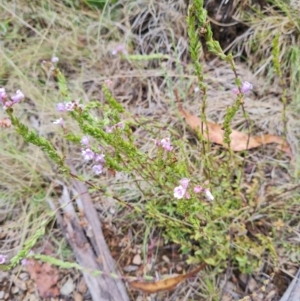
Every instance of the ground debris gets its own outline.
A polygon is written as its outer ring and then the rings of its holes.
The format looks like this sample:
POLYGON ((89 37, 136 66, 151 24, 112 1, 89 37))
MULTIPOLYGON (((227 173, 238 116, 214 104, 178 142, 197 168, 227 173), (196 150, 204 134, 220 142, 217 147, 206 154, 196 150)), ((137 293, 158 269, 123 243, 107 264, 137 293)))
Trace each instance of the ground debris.
POLYGON ((57 283, 59 279, 59 274, 57 269, 53 267, 48 263, 40 263, 33 259, 27 259, 26 268, 30 275, 31 279, 35 281, 36 286, 40 296, 43 298, 56 297, 60 294, 59 290, 57 286, 57 283))

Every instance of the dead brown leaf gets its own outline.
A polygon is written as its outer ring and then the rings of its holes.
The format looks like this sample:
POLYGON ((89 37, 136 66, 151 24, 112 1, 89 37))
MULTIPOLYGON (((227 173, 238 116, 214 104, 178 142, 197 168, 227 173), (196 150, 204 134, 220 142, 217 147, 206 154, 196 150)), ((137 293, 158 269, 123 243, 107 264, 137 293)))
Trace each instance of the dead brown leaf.
POLYGON ((25 263, 26 268, 29 273, 31 278, 35 281, 39 294, 43 298, 53 298, 59 296, 60 292, 57 286, 57 283, 59 279, 59 274, 57 268, 53 267, 48 263, 44 263, 40 264, 40 263, 33 259, 26 259, 26 265, 25 263))
MULTIPOLYGON (((289 144, 282 138, 278 136, 266 134, 254 137, 244 133, 236 130, 232 130, 230 137, 231 140, 230 147, 233 151, 239 151, 256 148, 260 146, 272 143, 276 143, 279 150, 283 151, 292 158, 292 153, 289 144)), ((226 148, 228 148, 228 145, 224 143, 224 131, 220 125, 209 122, 205 123, 199 118, 195 116, 184 110, 181 104, 179 104, 178 107, 181 114, 184 117, 187 124, 191 129, 195 130, 203 130, 203 136, 210 141, 217 144, 221 145, 226 148)))
POLYGON ((207 265, 203 262, 199 267, 190 272, 186 274, 177 276, 170 278, 154 282, 145 282, 135 281, 129 282, 129 284, 133 289, 142 291, 145 293, 156 293, 162 291, 169 291, 175 288, 178 284, 186 279, 195 275, 207 265))
POLYGON ((8 118, 3 118, 5 119, 1 119, 0 122, 0 127, 6 128, 10 128, 12 123, 11 124, 11 120, 8 118))

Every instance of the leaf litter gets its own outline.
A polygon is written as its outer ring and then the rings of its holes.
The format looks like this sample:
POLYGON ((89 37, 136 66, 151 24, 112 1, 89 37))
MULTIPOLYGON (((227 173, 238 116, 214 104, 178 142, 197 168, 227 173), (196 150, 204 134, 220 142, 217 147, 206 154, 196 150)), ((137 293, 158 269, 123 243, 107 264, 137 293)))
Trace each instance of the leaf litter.
POLYGON ((59 289, 57 285, 59 278, 59 273, 57 269, 50 264, 46 262, 44 263, 40 263, 34 259, 25 259, 26 263, 25 265, 27 270, 30 275, 31 279, 35 281, 36 286, 39 293, 40 297, 45 298, 49 298, 58 297, 60 293, 59 289))
POLYGON ((179 283, 189 278, 194 276, 206 266, 206 264, 204 263, 190 272, 180 275, 162 280, 157 281, 153 282, 147 282, 135 281, 129 282, 130 287, 136 290, 139 290, 145 293, 150 293, 148 294, 157 293, 163 291, 170 291, 174 289, 179 283))
MULTIPOLYGON (((277 144, 278 149, 285 152, 290 158, 293 158, 292 152, 290 147, 286 140, 278 136, 267 134, 263 134, 259 136, 250 136, 247 134, 233 129, 230 135, 230 148, 234 151, 241 151, 256 148, 264 145, 273 143, 277 144)), ((221 125, 213 123, 208 121, 204 122, 198 117, 184 110, 181 104, 179 104, 178 108, 185 121, 190 128, 195 131, 203 131, 204 138, 213 143, 221 145, 225 148, 228 148, 228 145, 224 141, 224 136, 225 132, 221 125)))

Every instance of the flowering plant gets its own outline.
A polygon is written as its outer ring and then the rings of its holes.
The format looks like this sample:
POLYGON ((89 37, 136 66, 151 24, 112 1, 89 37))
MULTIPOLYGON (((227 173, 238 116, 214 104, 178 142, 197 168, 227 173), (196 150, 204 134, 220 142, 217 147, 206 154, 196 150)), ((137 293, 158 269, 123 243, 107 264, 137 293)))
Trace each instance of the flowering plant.
MULTIPOLYGON (((105 99, 105 104, 98 101, 83 102, 80 98, 71 100, 66 79, 58 68, 59 60, 55 57, 48 61, 44 61, 43 65, 57 82, 62 98, 56 101, 57 116, 53 124, 58 125, 57 129, 68 142, 76 145, 84 166, 91 172, 91 179, 96 181, 98 177, 108 176, 108 171, 126 173, 132 180, 138 193, 136 199, 123 200, 125 187, 113 196, 120 206, 124 206, 134 211, 129 214, 144 218, 146 223, 161 229, 166 241, 170 240, 180 245, 183 254, 188 254, 190 263, 206 262, 224 269, 229 255, 243 271, 247 271, 259 265, 259 259, 254 263, 249 260, 249 248, 260 258, 267 247, 272 251, 272 243, 261 235, 256 242, 250 241, 248 237, 234 234, 239 228, 244 226, 243 221, 239 221, 234 213, 244 211, 245 200, 240 183, 244 162, 236 161, 233 169, 231 150, 222 153, 224 160, 220 163, 209 150, 209 143, 198 133, 202 143, 199 153, 201 160, 195 160, 185 147, 188 142, 182 139, 164 124, 148 125, 132 117, 113 96, 113 82, 107 78, 103 83, 101 90, 105 99), (152 142, 153 152, 144 151, 134 132, 133 128, 142 128, 147 140, 152 142), (68 117, 77 123, 79 130, 72 132, 68 125, 68 117), (101 116, 96 115, 94 111, 101 112, 101 116), (233 249, 234 244, 237 248, 233 249)), ((68 177, 73 176, 64 158, 49 140, 28 129, 16 116, 14 109, 16 105, 27 99, 20 89, 10 97, 3 86, 0 90, 0 101, 9 118, 2 121, 2 126, 8 129, 12 124, 25 141, 41 148, 58 167, 60 172, 68 177)), ((233 58, 224 53, 217 42, 213 40, 211 30, 205 19, 203 5, 195 1, 195 7, 189 11, 188 19, 191 55, 199 83, 197 90, 203 97, 201 112, 204 124, 206 120, 205 111, 207 92, 203 78, 202 67, 199 61, 199 52, 200 44, 198 35, 199 31, 195 24, 201 23, 201 30, 206 34, 205 38, 210 51, 230 64, 235 72, 233 58), (197 19, 194 10, 198 12, 197 19)), ((224 121, 225 140, 230 145, 231 122, 236 112, 243 107, 243 95, 251 93, 252 85, 246 81, 242 83, 236 78, 237 87, 233 91, 237 96, 235 104, 228 108, 224 121)), ((126 48, 119 46, 111 52, 112 58, 118 54, 127 55, 126 48)), ((105 195, 111 187, 91 186, 105 195)), ((1 256, 0 263, 4 263, 7 257, 1 256)), ((89 184, 84 177, 79 178, 89 184)))

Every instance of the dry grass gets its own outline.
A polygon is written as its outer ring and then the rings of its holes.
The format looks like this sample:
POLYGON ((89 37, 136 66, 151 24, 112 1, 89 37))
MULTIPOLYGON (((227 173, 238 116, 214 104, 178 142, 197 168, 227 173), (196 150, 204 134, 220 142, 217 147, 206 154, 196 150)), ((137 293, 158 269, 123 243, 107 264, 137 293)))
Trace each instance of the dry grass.
MULTIPOLYGON (((201 95, 193 91, 197 84, 189 59, 187 33, 185 21, 186 5, 184 0, 172 1, 120 1, 102 13, 83 8, 79 9, 67 1, 33 1, 18 0, 0 2, 1 28, 5 28, 0 52, 0 83, 9 91, 22 90, 28 100, 16 109, 16 113, 25 124, 36 129, 40 135, 48 137, 65 156, 73 158, 83 173, 88 173, 80 161, 80 151, 62 140, 55 125, 51 123, 56 117, 55 105, 60 97, 55 83, 47 78, 41 67, 41 62, 55 55, 60 58, 59 66, 69 80, 71 95, 74 99, 81 97, 85 103, 91 99, 104 100, 100 89, 101 83, 108 78, 112 80, 114 95, 129 111, 138 116, 144 116, 153 121, 161 121, 186 143, 186 151, 196 176, 202 168, 199 162, 198 143, 182 122, 177 111, 173 94, 174 86, 178 89, 184 102, 184 107, 191 112, 199 112, 201 95), (126 45, 131 53, 148 55, 159 52, 170 55, 170 59, 163 60, 129 61, 111 55, 111 51, 119 44, 126 45), (173 60, 179 60, 182 64, 176 64, 173 60)), ((0 151, 1 168, 0 173, 1 184, 0 206, 3 226, 0 232, 7 233, 0 245, 0 253, 12 255, 18 250, 25 238, 30 236, 43 217, 40 213, 48 210, 45 200, 54 190, 50 180, 55 178, 55 170, 43 153, 32 146, 25 144, 12 129, 0 132, 2 144, 0 151)), ((278 32, 282 33, 280 40, 281 48, 280 57, 286 62, 290 47, 299 41, 293 37, 299 29, 295 20, 284 15, 278 16, 273 8, 268 8, 268 17, 257 14, 256 19, 252 16, 249 30, 235 41, 238 50, 247 54, 247 62, 256 72, 250 72, 245 64, 238 65, 238 72, 242 79, 254 84, 254 93, 245 99, 245 107, 252 124, 251 132, 283 135, 282 106, 280 99, 282 91, 274 77, 258 77, 271 69, 270 55, 272 39, 278 32), (260 46, 253 52, 253 43, 260 46)), ((300 121, 291 105, 287 110, 287 137, 296 159, 292 164, 272 147, 265 147, 249 152, 246 158, 247 165, 255 167, 243 184, 247 189, 251 189, 253 179, 257 180, 258 205, 266 204, 258 214, 268 214, 271 220, 289 216, 287 223, 293 234, 284 233, 278 236, 278 248, 288 241, 297 241, 298 229, 299 197, 293 189, 300 170, 299 157, 300 121)), ((208 85, 208 99, 207 118, 222 124, 227 107, 235 101, 231 91, 234 86, 234 76, 228 68, 219 62, 204 63, 205 78, 208 85)), ((206 280, 194 279, 187 285, 180 286, 173 294, 163 294, 156 300, 178 300, 178 295, 199 300, 218 300, 220 277, 216 277, 217 271, 212 270, 206 280)), ((123 199, 144 201, 140 191, 133 189, 130 178, 123 174, 118 174, 114 179, 106 175, 101 178, 101 183, 106 183, 116 191, 123 190, 123 199)), ((114 215, 114 223, 120 226, 119 234, 130 229, 136 229, 136 223, 130 224, 124 213, 114 215)), ((135 133, 142 150, 151 152, 153 145, 146 133, 138 128, 135 133)), ((94 200, 103 213, 101 218, 111 224, 111 216, 106 214, 115 204, 108 198, 101 204, 94 200)), ((239 111, 232 123, 233 128, 248 131, 243 115, 239 111)), ((137 231, 131 239, 135 244, 144 240, 143 234, 137 231)), ((291 262, 290 253, 281 257, 289 266, 297 266, 291 262)), ((283 66, 285 74, 289 73, 291 66, 284 62, 283 66)), ((68 128, 76 131, 76 125, 68 119, 68 128)), ((146 227, 142 219, 138 227, 146 227)))

